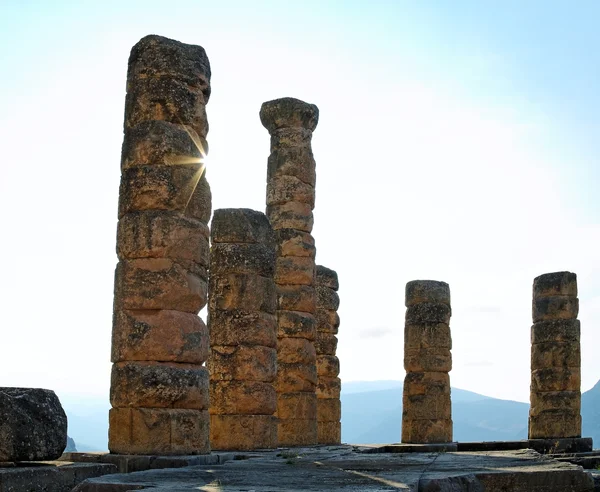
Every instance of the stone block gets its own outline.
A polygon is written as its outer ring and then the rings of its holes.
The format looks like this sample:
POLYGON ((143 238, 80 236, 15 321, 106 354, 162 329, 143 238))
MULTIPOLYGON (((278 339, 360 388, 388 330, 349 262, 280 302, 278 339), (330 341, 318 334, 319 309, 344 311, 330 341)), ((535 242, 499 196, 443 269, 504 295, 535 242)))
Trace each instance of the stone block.
POLYGON ((555 367, 546 369, 533 369, 531 373, 531 392, 564 391, 580 391, 581 381, 581 372, 580 367, 555 367))
POLYGON ((557 367, 581 367, 581 354, 579 342, 554 342, 550 341, 548 342, 533 344, 531 347, 531 368, 538 369, 543 369, 557 367))
POLYGON ((534 323, 531 328, 531 343, 535 344, 547 342, 580 342, 580 321, 576 319, 562 319, 560 320, 551 320, 534 323))
POLYGON ((232 273, 219 275, 215 274, 211 275, 209 283, 209 311, 221 310, 223 311, 240 310, 249 312, 258 311, 274 314, 277 309, 277 301, 275 284, 271 278, 253 274, 232 273))
POLYGON ((112 408, 109 412, 109 449, 111 453, 126 454, 173 455, 185 455, 206 454, 210 452, 209 433, 209 416, 207 410, 170 409, 164 408, 112 408))
POLYGON ((415 280, 407 283, 405 290, 405 303, 407 307, 423 303, 440 303, 450 306, 450 289, 448 284, 444 282, 429 280, 415 280))
POLYGON ((131 128, 126 128, 122 148, 121 169, 143 166, 166 166, 198 163, 207 153, 206 142, 202 139, 192 130, 181 125, 163 121, 146 121, 131 128))
POLYGON ((277 356, 278 363, 286 363, 293 364, 297 363, 304 364, 316 364, 317 357, 313 342, 304 338, 286 337, 278 339, 277 356))
POLYGON ((280 228, 274 231, 277 247, 277 256, 280 257, 290 256, 301 257, 310 257, 314 259, 316 255, 316 250, 314 240, 310 233, 295 229, 280 228))
POLYGON ((277 150, 281 150, 289 148, 310 146, 312 138, 312 130, 305 129, 295 127, 297 128, 281 128, 273 131, 270 135, 270 152, 277 150))
POLYGON ((339 422, 341 418, 341 402, 339 398, 329 399, 323 399, 319 398, 317 401, 317 419, 320 425, 325 422, 339 422))
POLYGON ((341 382, 340 378, 327 378, 323 377, 319 378, 316 390, 316 394, 319 399, 336 399, 340 397, 341 387, 341 382))
POLYGON ((577 297, 577 277, 575 273, 568 272, 557 272, 540 275, 534 279, 533 286, 533 297, 566 296, 577 297))
POLYGON ((272 382, 277 372, 277 354, 276 349, 260 346, 250 346, 240 345, 238 346, 211 346, 211 353, 207 365, 210 374, 211 380, 238 380, 272 382))
POLYGON ((267 383, 255 381, 213 381, 210 382, 210 414, 217 414, 250 415, 273 415, 276 410, 277 404, 277 395, 272 383, 267 383))
POLYGON ((215 209, 211 224, 211 239, 213 243, 255 243, 275 246, 275 240, 273 231, 269 222, 265 214, 251 209, 240 208, 215 209))
POLYGON ((214 243, 211 249, 211 275, 242 274, 253 274, 262 276, 268 278, 272 278, 275 271, 275 249, 267 245, 263 244, 241 243, 214 243))
POLYGON ((532 305, 532 315, 534 323, 542 321, 562 319, 573 319, 577 318, 579 307, 579 302, 577 298, 564 296, 553 296, 549 297, 534 298, 532 305))
POLYGON ((310 204, 294 201, 283 204, 267 206, 266 213, 274 230, 287 229, 294 229, 310 233, 313 227, 314 221, 313 213, 310 204))
POLYGON ((286 97, 262 103, 260 114, 261 122, 270 133, 272 133, 283 128, 293 128, 306 129, 312 131, 316 128, 319 116, 319 111, 316 105, 307 103, 296 98, 286 97))
POLYGON ((329 421, 325 422, 318 421, 318 444, 322 444, 333 445, 341 443, 341 424, 338 420, 338 422, 329 421))
POLYGON ((435 395, 450 395, 450 378, 448 372, 410 372, 405 375, 403 393, 410 395, 424 395, 428 394, 435 395))
POLYGON ((268 181, 267 186, 267 191, 266 200, 267 206, 278 205, 282 205, 289 202, 298 202, 308 204, 313 210, 315 202, 315 188, 308 184, 293 176, 275 176, 268 181))
POLYGON ((336 334, 338 333, 340 323, 340 319, 338 313, 332 310, 327 310, 319 309, 315 311, 315 315, 317 326, 317 331, 322 332, 336 334))
POLYGON ((205 268, 209 266, 209 255, 208 226, 200 221, 189 218, 180 213, 160 211, 145 211, 126 214, 119 220, 117 232, 117 252, 119 259, 158 258, 169 258, 177 261, 185 265, 185 262, 193 262, 205 268))
POLYGON ((316 353, 319 355, 335 355, 337 348, 338 340, 336 336, 330 333, 319 331, 318 330, 316 334, 315 345, 316 353))
POLYGON ((428 303, 424 302, 409 306, 406 311, 405 318, 406 324, 444 323, 448 324, 451 316, 451 308, 447 304, 439 303, 428 303))
POLYGON ((581 437, 581 417, 579 412, 572 412, 564 410, 557 410, 555 411, 548 411, 535 415, 530 415, 529 420, 529 439, 552 438, 564 438, 581 437))
POLYGON ((277 431, 277 421, 276 417, 268 415, 218 415, 212 414, 210 422, 210 433, 211 445, 214 450, 242 450, 265 449, 275 448, 278 446, 277 431))
POLYGON ((339 375, 340 369, 340 362, 338 357, 330 355, 318 355, 316 365, 317 363, 317 373, 319 377, 331 378, 335 378, 339 375))
POLYGON ((581 391, 551 391, 549 392, 531 392, 531 398, 530 415, 538 415, 548 411, 565 411, 579 414, 581 410, 581 391))
POLYGON ((128 64, 127 81, 128 89, 139 80, 150 78, 174 78, 193 87, 200 88, 203 92, 207 102, 210 95, 210 82, 211 72, 209 60, 204 49, 200 46, 182 43, 178 41, 155 35, 148 35, 143 38, 132 48, 128 64))
POLYGON ((148 78, 136 80, 128 89, 125 101, 125 128, 131 128, 143 122, 158 120, 186 126, 193 130, 199 137, 206 138, 209 128, 205 106, 206 102, 201 88, 191 86, 182 81, 177 79, 161 77, 162 78, 148 78))
POLYGON ((316 369, 316 365, 294 364, 278 363, 275 387, 278 393, 314 392, 318 381, 316 369))
POLYGON ((207 288, 206 271, 202 272, 202 276, 186 269, 180 264, 168 258, 149 258, 147 259, 121 260, 117 266, 115 276, 115 299, 120 308, 135 310, 161 309, 182 311, 196 314, 205 306, 207 297, 207 288))
POLYGON ((121 176, 119 208, 119 219, 132 212, 152 210, 163 210, 182 213, 207 224, 211 215, 212 207, 210 186, 206 180, 203 164, 188 164, 186 165, 156 166, 143 166, 124 169, 121 176))
POLYGON ((55 392, 47 389, 31 388, 0 387, 0 462, 53 460, 59 458, 67 445, 67 417, 55 392))
POLYGON ((446 348, 432 348, 428 349, 405 349, 404 362, 405 370, 409 372, 448 372, 452 370, 452 358, 450 350, 446 348))
POLYGON ((277 285, 276 289, 277 293, 277 299, 278 309, 286 311, 299 311, 309 313, 314 313, 316 310, 316 293, 314 287, 307 285, 277 285))
POLYGON ((276 265, 274 279, 277 284, 282 285, 307 285, 312 286, 314 283, 314 274, 315 268, 314 259, 309 257, 299 257, 289 256, 287 257, 278 257, 276 260, 276 265))
POLYGON ((317 398, 315 393, 305 392, 301 392, 299 393, 288 393, 278 395, 277 402, 277 416, 279 420, 313 420, 317 418, 317 398))
POLYGON ((134 407, 153 408, 178 408, 202 410, 208 409, 209 401, 209 377, 207 369, 201 366, 189 364, 164 363, 141 361, 123 362, 113 364, 111 378, 110 398, 111 404, 114 408, 134 407))
POLYGON ((445 323, 423 323, 421 324, 409 324, 405 325, 404 336, 404 345, 405 349, 417 350, 422 349, 441 348, 452 349, 451 331, 449 325, 445 323))
POLYGON ((316 283, 324 287, 327 287, 335 291, 339 290, 339 284, 337 272, 333 270, 321 265, 316 265, 316 283))
POLYGON ((424 444, 431 443, 448 443, 453 441, 453 425, 452 420, 408 420, 402 419, 402 443, 424 444))
POLYGON ((112 338, 112 362, 143 360, 166 362, 175 362, 195 364, 201 364, 207 360, 209 352, 209 343, 208 330, 202 319, 195 314, 172 310, 155 310, 135 311, 118 309, 114 311, 112 338))
POLYGON ((280 176, 292 176, 309 185, 315 188, 316 178, 316 174, 315 170, 316 166, 315 160, 310 145, 304 145, 300 146, 286 147, 272 149, 268 160, 267 179, 270 180, 280 176))
POLYGON ((449 394, 423 394, 411 395, 404 391, 403 398, 403 419, 412 420, 447 420, 451 418, 451 402, 449 394))
POLYGON ((334 290, 324 286, 317 284, 315 288, 317 296, 317 307, 321 309, 332 310, 337 311, 339 307, 340 301, 339 295, 334 290))
POLYGON ((298 311, 285 311, 281 310, 277 312, 278 324, 278 338, 289 337, 304 338, 308 340, 314 340, 316 336, 316 319, 312 314, 298 311))
POLYGON ((317 444, 317 428, 318 424, 316 419, 307 419, 281 420, 280 418, 278 426, 278 439, 280 447, 311 446, 317 444))
POLYGON ((237 310, 232 310, 228 311, 213 311, 208 313, 208 324, 210 332, 210 343, 214 346, 230 346, 245 345, 252 346, 257 345, 274 348, 277 346, 277 319, 276 315, 262 312, 248 312, 237 310))

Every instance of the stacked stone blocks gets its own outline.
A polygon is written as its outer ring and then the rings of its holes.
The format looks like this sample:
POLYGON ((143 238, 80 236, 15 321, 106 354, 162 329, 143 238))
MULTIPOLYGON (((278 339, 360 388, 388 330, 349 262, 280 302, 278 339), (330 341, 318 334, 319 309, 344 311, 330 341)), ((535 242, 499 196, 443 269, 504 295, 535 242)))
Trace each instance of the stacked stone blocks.
POLYGON ((341 444, 341 403, 340 399, 341 381, 339 377, 340 363, 336 355, 337 343, 337 336, 340 320, 337 312, 340 301, 337 291, 339 287, 337 272, 320 265, 316 265, 316 312, 317 328, 315 345, 317 357, 317 373, 318 377, 317 398, 318 444, 341 444))
POLYGON ((275 268, 275 243, 272 229, 265 214, 248 209, 221 209, 215 211, 211 231, 211 252, 208 323, 210 335, 211 352, 208 364, 210 379, 211 444, 213 449, 245 450, 277 447, 277 422, 274 416, 277 400, 273 384, 277 370, 277 322, 276 315, 277 299, 273 277, 275 268))
POLYGON ((278 370, 276 378, 278 430, 279 445, 284 446, 312 445, 317 443, 317 416, 316 387, 317 383, 316 356, 314 344, 316 329, 315 313, 316 307, 316 298, 314 286, 316 249, 312 235, 316 174, 311 145, 312 133, 318 123, 318 110, 316 106, 291 98, 284 98, 263 103, 260 113, 261 122, 270 133, 271 141, 267 180, 267 216, 275 232, 277 251, 275 278, 277 293, 278 344, 277 357, 278 370))
POLYGON ((200 454, 209 452, 208 415, 208 371, 202 365, 208 357, 208 330, 197 314, 206 304, 209 260, 208 223, 211 213, 211 193, 204 174, 205 139, 208 129, 205 107, 210 93, 210 65, 203 48, 155 36, 147 36, 134 46, 129 59, 117 237, 117 252, 119 260, 116 271, 112 345, 111 409, 110 413, 109 448, 112 453, 133 454, 200 454))
POLYGON ((403 391, 402 443, 446 443, 452 441, 451 401, 449 372, 452 367, 450 321, 451 314, 449 285, 443 282, 423 280, 417 280, 406 283, 406 306, 404 348, 404 365, 406 372, 403 391))
POLYGON ((539 276, 533 280, 533 303, 532 307, 533 323, 531 330, 531 400, 529 420, 529 439, 581 437, 581 388, 580 322, 577 318, 579 307, 577 295, 577 281, 576 274, 568 272, 557 272, 539 276))

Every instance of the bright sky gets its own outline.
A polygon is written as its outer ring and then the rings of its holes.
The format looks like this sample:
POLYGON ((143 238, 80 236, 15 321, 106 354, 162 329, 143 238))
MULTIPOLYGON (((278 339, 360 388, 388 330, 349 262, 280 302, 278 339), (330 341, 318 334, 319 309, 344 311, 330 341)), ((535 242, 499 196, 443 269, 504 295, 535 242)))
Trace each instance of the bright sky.
POLYGON ((210 124, 207 176, 213 190, 213 207, 248 207, 264 211, 269 136, 257 117, 262 101, 290 95, 318 105, 321 115, 313 140, 318 176, 314 234, 318 248, 317 262, 339 271, 342 304, 338 352, 344 380, 403 379, 404 286, 409 279, 431 279, 448 281, 452 290, 453 386, 497 397, 528 401, 532 279, 539 274, 562 270, 576 271, 579 278, 583 391, 600 379, 600 207, 599 186, 600 77, 599 32, 600 5, 597 1, 507 0, 502 2, 458 1, 177 1, 62 1, 0 0, 0 203, 2 218, 0 293, 2 316, 0 386, 38 386, 64 393, 108 394, 113 279, 126 67, 130 49, 144 34, 158 34, 205 47, 213 67, 212 96, 207 107, 210 124))

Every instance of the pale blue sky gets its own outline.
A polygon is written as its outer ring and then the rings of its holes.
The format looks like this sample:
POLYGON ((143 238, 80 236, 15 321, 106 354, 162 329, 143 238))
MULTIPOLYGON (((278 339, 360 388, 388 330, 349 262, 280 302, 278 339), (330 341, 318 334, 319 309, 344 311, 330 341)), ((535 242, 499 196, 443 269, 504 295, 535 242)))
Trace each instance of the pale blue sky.
POLYGON ((0 365, 0 385, 46 386, 65 392, 105 393, 108 387, 114 251, 126 66, 130 48, 144 35, 154 33, 205 46, 213 68, 213 92, 207 108, 210 122, 208 172, 216 208, 242 206, 263 210, 269 139, 257 116, 262 101, 289 95, 317 104, 322 114, 313 139, 318 172, 315 235, 318 251, 317 261, 339 271, 342 297, 339 352, 344 380, 402 379, 403 290, 406 282, 419 277, 449 281, 453 297, 454 369, 450 375, 455 386, 500 397, 527 400, 529 384, 529 339, 531 283, 536 274, 567 269, 579 273, 584 390, 600 379, 600 364, 593 347, 600 343, 600 209, 597 135, 600 129, 599 3, 594 1, 270 1, 0 1, 0 145, 2 149, 0 189, 4 233, 0 253, 5 262, 0 283, 5 337, 0 365))

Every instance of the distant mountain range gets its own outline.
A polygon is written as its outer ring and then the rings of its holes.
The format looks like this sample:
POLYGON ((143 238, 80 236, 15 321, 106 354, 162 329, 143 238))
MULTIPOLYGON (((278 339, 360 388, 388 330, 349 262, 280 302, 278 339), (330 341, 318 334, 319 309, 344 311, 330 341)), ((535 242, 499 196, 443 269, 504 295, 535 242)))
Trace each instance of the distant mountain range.
MULTIPOLYGON (((402 411, 402 381, 384 381, 354 382, 342 383, 342 442, 358 444, 379 444, 399 442, 402 411)), ((497 399, 452 387, 452 414, 454 425, 454 439, 458 441, 490 441, 526 439, 527 427, 529 405, 521 402, 497 399)), ((85 397, 60 397, 68 417, 69 436, 73 438, 79 451, 107 451, 109 398, 85 397)), ((592 389, 582 394, 583 437, 593 437, 595 446, 600 448, 600 380, 592 389)))

